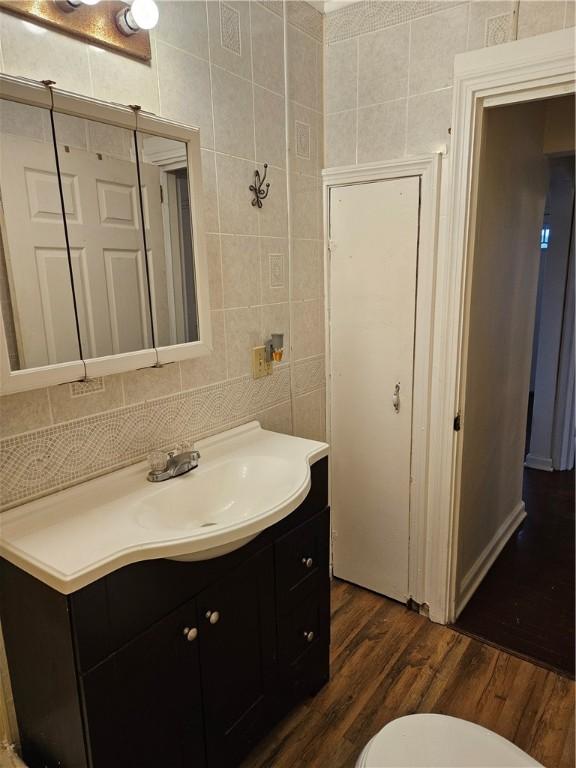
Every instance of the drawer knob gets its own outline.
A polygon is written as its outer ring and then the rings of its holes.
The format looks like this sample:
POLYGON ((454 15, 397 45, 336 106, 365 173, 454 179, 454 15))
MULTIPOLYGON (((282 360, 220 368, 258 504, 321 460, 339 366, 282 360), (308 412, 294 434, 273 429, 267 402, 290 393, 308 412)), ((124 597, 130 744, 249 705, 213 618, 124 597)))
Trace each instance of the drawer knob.
POLYGON ((196 639, 198 635, 198 631, 197 628, 193 627, 193 628, 186 627, 183 631, 184 636, 188 642, 192 642, 196 639))
POLYGON ((315 564, 314 563, 313 559, 310 557, 303 557, 302 560, 302 564, 308 569, 313 568, 311 567, 315 564))
POLYGON ((208 610, 205 615, 212 625, 216 624, 219 621, 220 615, 218 611, 214 611, 208 610))
POLYGON ((311 643, 314 639, 315 635, 313 631, 305 631, 304 633, 304 637, 308 643, 311 643))

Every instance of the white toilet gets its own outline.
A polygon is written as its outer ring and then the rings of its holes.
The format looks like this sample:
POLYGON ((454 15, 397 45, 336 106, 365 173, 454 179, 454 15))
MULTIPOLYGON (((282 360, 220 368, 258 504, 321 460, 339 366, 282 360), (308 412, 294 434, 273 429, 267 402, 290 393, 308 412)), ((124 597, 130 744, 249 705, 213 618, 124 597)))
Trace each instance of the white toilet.
POLYGON ((508 740, 483 727, 461 719, 437 714, 416 714, 399 718, 389 723, 368 742, 356 764, 356 768, 525 768, 541 765, 508 740))

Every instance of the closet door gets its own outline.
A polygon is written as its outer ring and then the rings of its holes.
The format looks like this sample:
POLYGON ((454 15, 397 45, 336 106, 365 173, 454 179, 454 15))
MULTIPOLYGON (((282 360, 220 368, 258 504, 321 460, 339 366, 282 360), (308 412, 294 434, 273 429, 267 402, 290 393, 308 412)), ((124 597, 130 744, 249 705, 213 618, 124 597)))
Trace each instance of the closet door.
POLYGON ((408 576, 412 404, 420 177, 410 177, 331 188, 330 198, 330 305, 332 508, 334 536, 334 575, 404 602, 408 595, 408 576))

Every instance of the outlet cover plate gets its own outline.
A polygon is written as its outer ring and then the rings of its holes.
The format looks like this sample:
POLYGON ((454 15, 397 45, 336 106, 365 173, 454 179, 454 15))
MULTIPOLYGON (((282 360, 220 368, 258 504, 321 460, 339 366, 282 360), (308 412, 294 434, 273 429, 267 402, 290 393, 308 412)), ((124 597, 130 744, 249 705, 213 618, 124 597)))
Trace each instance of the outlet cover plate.
POLYGON ((260 346, 258 347, 254 347, 252 351, 252 362, 253 378, 256 379, 264 377, 272 374, 272 362, 266 362, 266 350, 265 346, 260 346))

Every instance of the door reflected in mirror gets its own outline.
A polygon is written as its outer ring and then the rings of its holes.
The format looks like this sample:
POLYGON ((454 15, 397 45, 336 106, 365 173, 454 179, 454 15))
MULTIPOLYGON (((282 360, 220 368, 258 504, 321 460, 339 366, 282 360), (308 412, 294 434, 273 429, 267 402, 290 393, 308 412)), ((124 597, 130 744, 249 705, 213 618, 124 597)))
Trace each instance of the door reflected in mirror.
POLYGON ((66 209, 66 221, 74 274, 74 282, 83 354, 85 359, 95 358, 146 349, 153 346, 147 270, 141 221, 141 212, 134 132, 129 129, 54 112, 55 134, 61 174, 69 188, 72 204, 66 209))
POLYGON ((188 160, 185 142, 139 133, 138 140, 146 243, 148 251, 153 317, 157 346, 165 346, 199 340, 196 285, 190 205, 188 160))
MULTIPOLYGON (((14 371, 79 360, 81 356, 78 340, 71 280, 49 109, 0 99, 0 193, 2 201, 2 212, 0 246, 0 301, 11 370, 14 371)), ((63 177, 62 191, 67 214, 76 216, 73 178, 63 177)))

